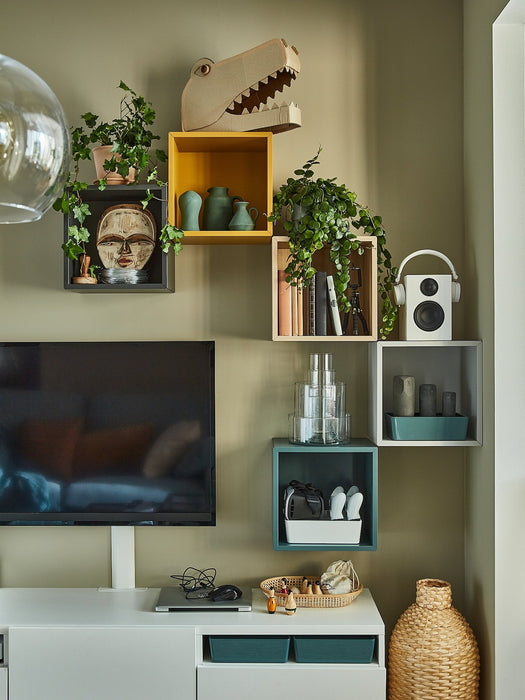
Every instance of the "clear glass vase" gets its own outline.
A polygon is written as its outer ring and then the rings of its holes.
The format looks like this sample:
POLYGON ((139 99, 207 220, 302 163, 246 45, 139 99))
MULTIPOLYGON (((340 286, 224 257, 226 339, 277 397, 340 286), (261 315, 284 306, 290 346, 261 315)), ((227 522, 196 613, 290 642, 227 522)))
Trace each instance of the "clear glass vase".
POLYGON ((335 372, 332 367, 332 355, 328 353, 310 354, 310 365, 307 381, 295 383, 295 400, 294 413, 289 415, 289 442, 300 444, 311 444, 332 445, 348 442, 350 438, 350 415, 346 413, 346 387, 344 383, 335 381, 335 372))

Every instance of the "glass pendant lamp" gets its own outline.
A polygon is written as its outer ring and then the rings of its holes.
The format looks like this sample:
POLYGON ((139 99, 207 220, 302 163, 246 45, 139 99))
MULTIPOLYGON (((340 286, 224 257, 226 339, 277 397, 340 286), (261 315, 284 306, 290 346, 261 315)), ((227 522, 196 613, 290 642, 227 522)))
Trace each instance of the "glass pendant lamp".
POLYGON ((66 178, 69 165, 69 131, 63 110, 57 98, 45 82, 31 70, 13 59, 0 55, 0 223, 19 223, 36 221, 49 209, 60 192, 66 178))

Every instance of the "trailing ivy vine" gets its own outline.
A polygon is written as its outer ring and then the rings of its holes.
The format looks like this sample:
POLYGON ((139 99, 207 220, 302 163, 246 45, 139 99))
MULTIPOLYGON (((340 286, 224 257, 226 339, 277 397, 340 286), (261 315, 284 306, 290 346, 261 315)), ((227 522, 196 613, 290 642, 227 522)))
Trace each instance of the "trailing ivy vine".
POLYGON ((320 146, 316 154, 300 168, 294 171, 295 178, 290 177, 273 197, 273 208, 269 221, 275 221, 284 216, 283 226, 289 238, 290 257, 286 270, 288 283, 294 286, 308 286, 316 271, 313 262, 313 255, 325 246, 329 247, 329 256, 335 267, 334 282, 339 308, 343 312, 351 311, 347 291, 350 280, 351 254, 363 255, 364 248, 354 229, 367 236, 375 236, 377 241, 378 291, 381 301, 381 316, 379 334, 382 339, 386 338, 392 330, 397 316, 397 308, 389 298, 398 269, 392 266, 391 255, 386 244, 386 233, 380 216, 371 214, 369 208, 358 203, 356 194, 348 189, 344 184, 336 184, 336 178, 314 178, 314 167, 320 163, 318 159, 322 149, 320 146))

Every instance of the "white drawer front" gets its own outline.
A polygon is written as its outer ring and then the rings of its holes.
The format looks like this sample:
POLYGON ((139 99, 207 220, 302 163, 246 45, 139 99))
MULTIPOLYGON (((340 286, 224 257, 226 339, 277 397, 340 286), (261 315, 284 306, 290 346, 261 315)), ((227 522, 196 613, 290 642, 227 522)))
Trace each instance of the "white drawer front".
POLYGON ((3 665, 0 669, 0 700, 8 700, 8 668, 3 665))
POLYGON ((278 665, 250 664, 235 665, 231 664, 210 664, 197 667, 197 700, 217 700, 217 688, 221 689, 221 696, 230 700, 268 700, 290 700, 290 697, 326 697, 328 689, 337 689, 336 696, 343 697, 347 700, 386 700, 386 670, 375 664, 363 665, 303 664, 287 663, 278 665))

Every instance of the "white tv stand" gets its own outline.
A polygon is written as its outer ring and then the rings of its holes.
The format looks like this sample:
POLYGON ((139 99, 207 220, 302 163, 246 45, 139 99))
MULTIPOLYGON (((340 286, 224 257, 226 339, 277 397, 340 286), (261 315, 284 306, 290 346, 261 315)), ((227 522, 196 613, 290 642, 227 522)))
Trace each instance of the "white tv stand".
POLYGON ((294 616, 286 616, 280 607, 274 615, 267 614, 265 598, 259 590, 253 591, 253 612, 205 612, 153 613, 159 589, 123 590, 117 595, 92 589, 26 589, 0 588, 0 633, 3 637, 4 656, 0 671, 0 700, 124 700, 216 700, 219 696, 233 700, 287 700, 291 697, 325 697, 328 692, 358 700, 385 700, 386 686, 384 625, 368 589, 347 607, 328 609, 298 609, 294 616), (373 662, 364 664, 298 663, 292 660, 285 663, 213 663, 209 657, 208 637, 219 635, 279 636, 294 635, 367 635, 376 638, 373 662))

